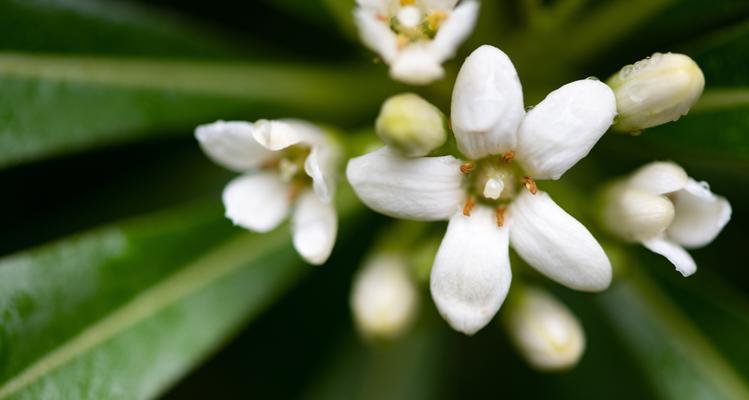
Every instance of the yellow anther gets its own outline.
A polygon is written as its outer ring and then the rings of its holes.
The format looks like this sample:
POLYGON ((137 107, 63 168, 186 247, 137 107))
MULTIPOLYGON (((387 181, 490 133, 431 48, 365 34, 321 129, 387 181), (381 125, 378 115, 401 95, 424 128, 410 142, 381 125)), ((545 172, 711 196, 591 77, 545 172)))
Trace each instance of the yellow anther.
POLYGON ((407 6, 414 5, 416 2, 416 0, 400 0, 400 4, 403 8, 403 6, 407 6))
POLYGON ((537 192, 537 187, 536 183, 531 177, 527 176, 523 178, 523 185, 531 194, 535 195, 537 192))
POLYGON ((440 26, 444 20, 449 16, 445 11, 437 10, 430 13, 427 17, 428 29, 432 31, 436 31, 440 26))
POLYGON ((460 169, 461 173, 465 174, 469 174, 470 173, 474 170, 475 166, 476 165, 472 162, 466 162, 460 165, 460 169))
POLYGON ((468 216, 470 216, 473 208, 475 204, 473 197, 468 197, 466 200, 463 210, 463 215, 468 216))
POLYGON ((512 161, 515 157, 515 152, 513 151, 508 151, 503 154, 502 159, 505 163, 508 163, 512 161))
POLYGON ((505 219, 505 215, 506 207, 502 206, 498 206, 496 209, 496 222, 498 227, 502 227, 504 225, 505 219))

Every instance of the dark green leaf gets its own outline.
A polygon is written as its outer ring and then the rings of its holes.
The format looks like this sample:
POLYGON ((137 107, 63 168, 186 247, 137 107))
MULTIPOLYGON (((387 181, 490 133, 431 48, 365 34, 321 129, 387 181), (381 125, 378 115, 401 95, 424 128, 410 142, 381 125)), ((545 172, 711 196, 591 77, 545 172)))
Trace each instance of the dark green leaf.
POLYGON ((373 113, 379 103, 393 87, 384 76, 374 71, 339 67, 307 67, 286 65, 165 61, 151 60, 78 57, 62 57, 14 54, 0 55, 0 152, 0 167, 36 160, 45 157, 146 137, 154 132, 190 135, 195 125, 218 119, 294 116, 315 119, 333 119, 338 122, 351 122, 373 113))
POLYGON ((119 224, 11 257, 0 262, 0 307, 3 311, 2 338, 2 361, 0 397, 29 398, 59 397, 64 398, 136 398, 153 397, 209 352, 244 320, 259 311, 277 293, 305 270, 291 248, 286 229, 264 236, 242 234, 221 244, 232 230, 215 208, 197 205, 119 224))

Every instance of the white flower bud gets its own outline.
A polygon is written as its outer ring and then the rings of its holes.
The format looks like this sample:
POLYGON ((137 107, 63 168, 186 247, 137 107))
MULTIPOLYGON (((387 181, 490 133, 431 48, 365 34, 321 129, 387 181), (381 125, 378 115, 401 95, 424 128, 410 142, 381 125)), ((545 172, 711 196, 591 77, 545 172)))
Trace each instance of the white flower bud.
POLYGON ((513 299, 504 315, 506 326, 511 339, 521 353, 532 367, 542 370, 561 370, 573 367, 578 361, 582 355, 585 347, 585 338, 583 329, 575 316, 560 302, 545 292, 535 288, 526 288, 518 296, 513 299))
POLYGON ((619 182, 605 189, 603 195, 602 224, 609 232, 625 240, 632 241, 643 241, 654 237, 664 232, 671 224, 674 219, 675 211, 673 203, 666 196, 638 189, 625 182, 619 182))
POLYGON ((704 76, 698 65, 689 56, 673 53, 655 53, 650 57, 631 65, 626 66, 608 80, 608 84, 614 91, 616 97, 618 116, 614 128, 621 131, 637 133, 644 129, 676 120, 687 113, 699 98, 704 88, 704 76))
POLYGON ((351 296, 351 305, 355 321, 361 333, 368 337, 387 339, 395 338, 409 328, 416 313, 418 297, 415 285, 408 273, 406 261, 402 257, 392 254, 380 254, 368 260, 354 278, 351 296))
POLYGON ((436 107, 415 94, 407 93, 391 97, 383 104, 376 122, 376 132, 385 144, 408 157, 419 157, 424 156, 444 144, 447 138, 444 116, 436 107))

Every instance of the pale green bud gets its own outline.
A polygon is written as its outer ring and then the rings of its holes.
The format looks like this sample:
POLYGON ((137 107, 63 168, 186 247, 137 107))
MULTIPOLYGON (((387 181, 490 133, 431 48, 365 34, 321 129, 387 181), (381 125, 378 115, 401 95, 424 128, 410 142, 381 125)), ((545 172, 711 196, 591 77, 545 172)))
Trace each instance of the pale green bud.
POLYGON ((393 253, 382 253, 369 258, 354 278, 350 302, 354 320, 359 330, 365 337, 379 339, 394 339, 406 331, 411 325, 416 314, 418 303, 418 294, 416 286, 409 273, 404 255, 393 253))
POLYGON ((606 82, 614 91, 617 103, 618 116, 614 128, 623 132, 638 133, 644 129, 677 120, 688 112, 699 98, 704 88, 704 76, 698 65, 689 56, 673 53, 657 53, 632 65, 627 65, 606 82))
POLYGON ((544 291, 534 288, 522 288, 511 298, 503 317, 503 321, 510 337, 517 348, 530 365, 539 370, 561 370, 568 369, 576 365, 584 352, 585 344, 585 337, 583 329, 578 320, 566 306, 544 291))
POLYGON ((376 122, 376 132, 385 144, 408 157, 422 157, 444 144, 447 138, 444 115, 434 106, 417 95, 408 93, 391 97, 383 104, 376 122))

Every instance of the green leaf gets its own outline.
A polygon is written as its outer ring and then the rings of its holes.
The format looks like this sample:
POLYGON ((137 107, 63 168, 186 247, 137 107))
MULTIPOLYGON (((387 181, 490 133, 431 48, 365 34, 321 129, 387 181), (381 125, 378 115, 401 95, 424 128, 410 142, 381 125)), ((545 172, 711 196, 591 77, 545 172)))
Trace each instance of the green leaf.
POLYGON ((0 48, 7 50, 37 52, 115 54, 167 57, 174 56, 215 56, 239 55, 247 52, 193 21, 184 20, 157 10, 131 3, 119 1, 69 0, 64 1, 46 0, 0 0, 0 48))
POLYGON ((7 258, 0 262, 0 308, 2 312, 2 360, 0 398, 43 398, 51 396, 65 398, 153 398, 211 351, 246 319, 255 315, 276 295, 307 270, 292 250, 286 228, 264 236, 243 233, 223 242, 234 231, 214 206, 196 205, 118 224, 7 258))
POLYGON ((626 271, 619 276, 611 288, 597 297, 601 305, 628 348, 647 374, 655 391, 664 399, 749 399, 749 389, 746 383, 693 324, 647 277, 637 270, 642 265, 630 265, 626 271))
POLYGON ((155 133, 191 135, 195 125, 218 119, 250 119, 294 116, 318 120, 326 119, 341 123, 351 123, 372 115, 380 103, 394 88, 385 76, 369 69, 324 66, 312 67, 295 65, 199 62, 93 57, 66 57, 3 53, 0 57, 0 149, 0 168, 61 154, 153 136, 155 133))

